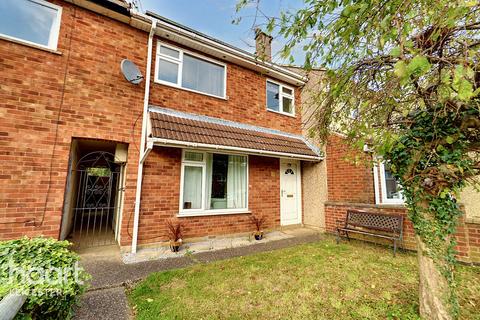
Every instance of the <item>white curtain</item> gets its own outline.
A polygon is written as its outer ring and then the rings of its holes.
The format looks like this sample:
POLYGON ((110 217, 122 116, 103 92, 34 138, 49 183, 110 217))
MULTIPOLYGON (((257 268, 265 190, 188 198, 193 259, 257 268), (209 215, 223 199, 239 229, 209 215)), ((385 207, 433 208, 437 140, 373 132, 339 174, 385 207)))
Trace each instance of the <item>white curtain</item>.
POLYGON ((208 62, 194 57, 184 53, 183 58, 182 87, 199 91, 218 96, 223 96, 224 92, 224 67, 219 65, 208 62))
POLYGON ((184 180, 183 203, 183 209, 201 209, 202 193, 202 172, 203 168, 196 166, 185 166, 184 171, 184 180), (190 205, 187 204, 190 203, 190 205))
POLYGON ((246 183, 247 183, 246 164, 246 158, 243 156, 230 155, 229 157, 227 177, 227 208, 246 208, 246 193, 247 188, 246 183))
POLYGON ((207 209, 211 209, 211 204, 212 184, 212 179, 213 169, 212 171, 213 165, 213 154, 209 153, 207 153, 206 160, 206 183, 205 208, 207 209))

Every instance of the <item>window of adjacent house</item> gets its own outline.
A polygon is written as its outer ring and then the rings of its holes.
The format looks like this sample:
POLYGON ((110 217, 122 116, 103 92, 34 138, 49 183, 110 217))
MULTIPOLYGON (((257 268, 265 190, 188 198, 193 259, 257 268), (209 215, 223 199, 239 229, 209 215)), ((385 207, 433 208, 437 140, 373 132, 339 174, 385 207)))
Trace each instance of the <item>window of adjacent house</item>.
POLYGON ((382 203, 394 203, 399 204, 403 203, 403 197, 400 184, 397 181, 393 175, 388 163, 380 163, 380 179, 382 198, 382 203))
POLYGON ((40 46, 56 51, 59 33, 61 12, 61 7, 42 0, 2 0, 0 3, 0 35, 6 38, 40 46))
POLYGON ((199 212, 208 210, 213 212, 216 210, 247 209, 247 180, 248 172, 247 157, 242 155, 221 154, 190 151, 184 151, 182 165, 182 182, 181 203, 180 211, 187 214, 192 211, 199 212))
POLYGON ((273 111, 283 113, 283 114, 294 115, 294 93, 293 89, 269 80, 267 80, 267 109, 273 111))
POLYGON ((166 45, 159 43, 157 52, 156 79, 161 83, 178 87, 218 97, 224 98, 226 94, 225 91, 226 66, 208 59, 200 57, 166 45))

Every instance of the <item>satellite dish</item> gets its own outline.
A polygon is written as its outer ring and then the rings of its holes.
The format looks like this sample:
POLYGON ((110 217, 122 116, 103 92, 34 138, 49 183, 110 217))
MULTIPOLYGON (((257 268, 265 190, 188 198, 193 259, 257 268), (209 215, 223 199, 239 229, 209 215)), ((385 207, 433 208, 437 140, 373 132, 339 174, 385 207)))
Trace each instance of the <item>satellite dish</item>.
POLYGON ((143 76, 137 66, 131 61, 127 59, 123 59, 121 62, 121 70, 126 80, 133 84, 137 85, 141 83, 144 77, 143 76))

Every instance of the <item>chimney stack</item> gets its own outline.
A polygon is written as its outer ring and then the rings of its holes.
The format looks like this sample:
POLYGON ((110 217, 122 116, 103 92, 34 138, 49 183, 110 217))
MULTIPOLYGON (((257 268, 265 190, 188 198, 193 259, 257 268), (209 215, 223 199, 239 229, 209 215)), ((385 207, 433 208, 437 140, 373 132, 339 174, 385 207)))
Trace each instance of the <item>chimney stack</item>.
POLYGON ((273 38, 272 37, 268 35, 259 28, 258 27, 255 31, 256 51, 256 56, 262 60, 265 61, 271 62, 271 43, 273 38))

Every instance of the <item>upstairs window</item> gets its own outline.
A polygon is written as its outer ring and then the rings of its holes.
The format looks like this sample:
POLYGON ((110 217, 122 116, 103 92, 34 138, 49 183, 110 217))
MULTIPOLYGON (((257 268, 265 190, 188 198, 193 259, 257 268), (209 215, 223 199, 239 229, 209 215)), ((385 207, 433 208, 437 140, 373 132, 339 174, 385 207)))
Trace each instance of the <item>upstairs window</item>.
POLYGON ((0 37, 18 41, 53 50, 56 50, 59 35, 61 11, 61 7, 42 0, 0 0, 0 37))
POLYGON ((188 90, 205 94, 217 97, 225 98, 226 94, 225 88, 226 74, 226 66, 222 64, 203 57, 200 57, 194 54, 188 53, 182 50, 159 43, 157 49, 156 72, 156 81, 160 83, 181 88, 188 90))
POLYGON ((267 101, 267 109, 271 111, 278 112, 284 114, 290 115, 294 115, 295 112, 294 107, 294 92, 293 88, 288 87, 272 81, 267 79, 267 87, 266 91, 267 101))

